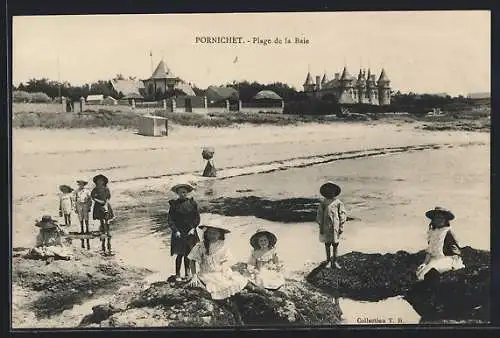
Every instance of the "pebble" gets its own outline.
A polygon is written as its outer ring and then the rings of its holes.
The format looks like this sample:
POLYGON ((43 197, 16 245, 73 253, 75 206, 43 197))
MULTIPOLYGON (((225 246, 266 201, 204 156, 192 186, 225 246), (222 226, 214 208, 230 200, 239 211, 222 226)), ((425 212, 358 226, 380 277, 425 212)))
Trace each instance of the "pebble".
POLYGON ((201 317, 204 323, 206 324, 210 324, 211 320, 211 316, 204 316, 202 317, 201 317))

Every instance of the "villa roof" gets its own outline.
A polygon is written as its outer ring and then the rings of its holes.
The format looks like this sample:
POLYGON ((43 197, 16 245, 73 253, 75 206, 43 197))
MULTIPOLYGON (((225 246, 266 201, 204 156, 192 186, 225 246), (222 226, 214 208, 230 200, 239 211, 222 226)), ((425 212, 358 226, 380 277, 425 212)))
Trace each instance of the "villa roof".
POLYGON ((159 62, 159 63, 155 70, 150 78, 151 79, 164 79, 175 78, 175 77, 170 70, 166 65, 163 59, 159 62))
POLYGON ((312 77, 310 73, 311 72, 308 72, 306 78, 305 83, 304 81, 304 85, 313 85, 314 83, 312 79, 312 77))
POLYGON ((237 90, 231 87, 226 87, 222 86, 218 87, 214 86, 209 86, 207 89, 205 94, 208 100, 216 102, 218 101, 230 99, 239 99, 239 94, 237 90))
POLYGON ((269 99, 278 100, 282 100, 282 99, 278 94, 273 91, 269 90, 262 90, 255 95, 254 98, 255 99, 259 100, 260 99, 269 99))

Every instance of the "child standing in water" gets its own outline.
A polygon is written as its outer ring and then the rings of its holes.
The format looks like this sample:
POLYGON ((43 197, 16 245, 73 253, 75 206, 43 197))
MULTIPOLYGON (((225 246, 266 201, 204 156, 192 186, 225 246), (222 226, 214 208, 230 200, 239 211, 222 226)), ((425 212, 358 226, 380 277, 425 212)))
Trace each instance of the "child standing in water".
MULTIPOLYGON (((80 224, 81 230, 80 234, 89 233, 89 214, 91 209, 92 203, 92 198, 90 192, 86 187, 88 183, 87 181, 77 180, 78 187, 75 191, 75 210, 78 216, 80 224)), ((91 249, 88 237, 86 240, 87 249, 91 249)), ((86 247, 82 238, 81 243, 82 248, 86 247)))
POLYGON ((253 248, 248 264, 248 270, 255 273, 254 277, 250 280, 258 286, 271 290, 277 290, 285 283, 284 276, 281 274, 282 266, 279 260, 275 247, 278 238, 272 233, 263 229, 259 229, 250 239, 250 243, 253 248))
POLYGON ((424 262, 418 268, 416 273, 418 280, 423 280, 430 271, 434 269, 439 273, 448 271, 461 269, 465 267, 461 258, 461 252, 457 241, 451 229, 450 223, 455 217, 452 212, 440 207, 436 207, 435 209, 427 211, 425 215, 431 220, 428 232, 428 244, 427 253, 424 262))
POLYGON ((185 276, 186 280, 191 278, 191 266, 188 255, 193 247, 199 242, 199 238, 195 228, 200 224, 200 216, 197 203, 193 198, 188 196, 195 188, 188 183, 175 185, 170 189, 177 194, 179 198, 169 201, 170 206, 169 211, 169 225, 172 230, 171 241, 171 256, 176 255, 175 266, 176 281, 182 281, 180 273, 182 262, 184 261, 185 276))
POLYGON ((109 220, 114 217, 113 211, 109 202, 111 195, 110 191, 107 185, 109 181, 107 177, 101 174, 99 174, 92 179, 96 186, 92 191, 91 196, 94 202, 93 215, 93 220, 100 220, 100 226, 102 249, 102 254, 111 256, 115 254, 111 251, 111 244, 110 240, 111 236, 109 226, 109 220))
POLYGON ((338 255, 338 248, 341 235, 343 231, 343 226, 347 219, 346 212, 343 202, 337 198, 341 191, 340 187, 332 182, 327 182, 320 187, 320 192, 324 199, 320 204, 317 210, 317 214, 316 221, 319 226, 319 241, 325 244, 326 258, 326 263, 330 262, 332 268, 340 269, 341 268, 337 261, 338 255), (333 249, 333 256, 330 250, 331 246, 333 249))
POLYGON ((65 226, 71 226, 71 211, 72 211, 74 207, 74 203, 73 194, 72 196, 73 189, 67 185, 61 185, 59 188, 61 192, 60 196, 59 211, 59 216, 62 217, 64 216, 64 220, 65 226))

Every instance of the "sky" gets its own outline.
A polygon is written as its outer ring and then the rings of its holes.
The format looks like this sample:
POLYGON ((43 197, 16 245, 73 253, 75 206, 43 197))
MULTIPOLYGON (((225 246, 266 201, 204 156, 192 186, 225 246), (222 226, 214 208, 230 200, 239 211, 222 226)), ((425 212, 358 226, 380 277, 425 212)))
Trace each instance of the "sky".
POLYGON ((151 75, 151 58, 154 68, 162 58, 175 75, 201 88, 236 81, 248 80, 262 83, 283 82, 301 90, 308 71, 314 76, 326 74, 330 79, 345 66, 351 74, 358 74, 360 67, 369 68, 378 76, 383 67, 391 81, 391 87, 402 92, 463 94, 490 91, 491 60, 490 55, 490 11, 414 11, 406 12, 254 13, 121 15, 39 16, 13 17, 12 73, 15 86, 32 78, 45 78, 70 82, 75 85, 110 79, 119 74, 145 79, 151 75), (204 44, 195 42, 196 37, 241 36, 245 44, 204 44), (309 44, 253 44, 253 37, 261 39, 305 38, 309 44))

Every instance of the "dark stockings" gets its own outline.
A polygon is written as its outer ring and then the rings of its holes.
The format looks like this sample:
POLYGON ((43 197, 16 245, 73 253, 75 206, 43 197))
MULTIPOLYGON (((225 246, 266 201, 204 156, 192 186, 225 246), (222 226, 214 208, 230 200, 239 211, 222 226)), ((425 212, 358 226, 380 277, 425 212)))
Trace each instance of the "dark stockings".
POLYGON ((65 225, 67 226, 71 226, 71 216, 70 214, 68 215, 65 214, 64 217, 65 225))
POLYGON ((106 220, 100 220, 101 226, 100 225, 101 231, 101 233, 106 236, 105 237, 101 239, 102 249, 103 252, 106 253, 106 248, 109 255, 111 252, 111 236, 109 232, 109 225, 106 220))
MULTIPOLYGON (((88 233, 89 233, 89 221, 87 220, 83 220, 85 221, 80 221, 81 229, 81 234, 88 233), (85 223, 85 227, 84 229, 84 225, 85 223)), ((90 250, 90 243, 88 237, 86 240, 86 245, 88 250, 90 250)), ((81 244, 82 248, 85 248, 85 243, 83 238, 81 241, 81 244)))
POLYGON ((191 263, 187 256, 178 255, 176 258, 175 262, 176 276, 179 277, 180 277, 180 272, 182 263, 184 260, 184 265, 185 273, 186 277, 190 275, 191 269, 191 263))

